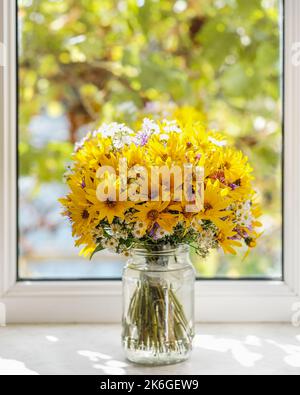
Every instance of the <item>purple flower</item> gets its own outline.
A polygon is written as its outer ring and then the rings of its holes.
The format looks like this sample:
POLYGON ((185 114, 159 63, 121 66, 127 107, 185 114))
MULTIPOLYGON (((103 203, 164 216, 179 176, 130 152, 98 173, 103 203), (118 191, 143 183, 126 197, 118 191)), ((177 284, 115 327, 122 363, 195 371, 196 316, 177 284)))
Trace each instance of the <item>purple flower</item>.
POLYGON ((157 240, 156 237, 156 232, 159 228, 159 224, 158 223, 154 223, 154 224, 149 234, 150 236, 151 237, 155 239, 156 240, 157 240))
POLYGON ((139 132, 136 137, 135 141, 135 145, 138 146, 145 146, 148 142, 150 136, 149 133, 145 132, 139 132))
POLYGON ((229 237, 230 240, 236 241, 241 239, 241 236, 237 235, 236 235, 232 237, 229 237))

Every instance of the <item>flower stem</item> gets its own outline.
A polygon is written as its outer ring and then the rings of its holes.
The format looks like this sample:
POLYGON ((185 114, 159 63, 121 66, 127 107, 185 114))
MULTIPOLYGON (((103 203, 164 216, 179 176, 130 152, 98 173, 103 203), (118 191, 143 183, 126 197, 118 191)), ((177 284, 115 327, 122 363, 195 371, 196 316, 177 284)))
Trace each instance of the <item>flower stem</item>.
POLYGON ((188 322, 182 305, 173 289, 164 282, 158 279, 148 276, 144 273, 134 292, 129 305, 127 313, 123 320, 123 336, 124 344, 127 349, 145 351, 150 351, 154 354, 176 352, 184 352, 190 349, 193 337, 193 331, 188 322))

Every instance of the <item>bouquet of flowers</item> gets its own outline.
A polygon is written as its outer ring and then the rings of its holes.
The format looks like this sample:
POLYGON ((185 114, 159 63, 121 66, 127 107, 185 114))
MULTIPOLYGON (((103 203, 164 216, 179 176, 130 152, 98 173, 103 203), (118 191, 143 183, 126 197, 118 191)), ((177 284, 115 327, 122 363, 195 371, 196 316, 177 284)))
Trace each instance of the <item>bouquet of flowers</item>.
POLYGON ((73 156, 73 163, 66 175, 66 180, 70 190, 67 196, 60 200, 65 209, 63 213, 71 222, 77 246, 83 246, 82 253, 90 257, 96 252, 106 249, 129 256, 135 248, 168 245, 175 247, 181 244, 188 244, 203 257, 207 256, 211 250, 221 247, 225 253, 236 254, 235 249, 245 244, 250 248, 255 247, 259 234, 256 229, 262 225, 257 218, 262 214, 255 200, 255 192, 252 185, 253 177, 252 170, 247 157, 233 147, 228 147, 224 136, 209 130, 200 122, 189 121, 186 116, 180 117, 180 111, 176 120, 155 121, 145 118, 136 133, 126 125, 114 123, 102 125, 98 130, 89 133, 76 147, 73 156))
MULTIPOLYGON (((89 133, 83 141, 76 145, 72 165, 65 177, 70 191, 61 201, 65 209, 63 213, 71 221, 77 246, 83 246, 82 254, 91 257, 97 252, 106 249, 129 257, 135 250, 160 251, 165 248, 174 249, 186 244, 194 249, 204 259, 212 249, 222 248, 225 253, 236 254, 236 248, 246 245, 249 250, 254 247, 259 236, 257 229, 261 224, 258 220, 260 209, 255 200, 255 192, 252 185, 253 178, 251 166, 243 153, 228 145, 224 136, 207 129, 201 119, 178 109, 174 119, 155 120, 147 118, 141 120, 136 132, 124 124, 103 124, 99 129, 89 133)), ((150 350, 157 356, 165 349, 167 355, 189 349, 193 332, 184 310, 170 282, 144 273, 131 297, 124 321, 123 337, 126 349, 150 350)), ((148 265, 164 265, 164 259, 157 253, 148 255, 148 265)))

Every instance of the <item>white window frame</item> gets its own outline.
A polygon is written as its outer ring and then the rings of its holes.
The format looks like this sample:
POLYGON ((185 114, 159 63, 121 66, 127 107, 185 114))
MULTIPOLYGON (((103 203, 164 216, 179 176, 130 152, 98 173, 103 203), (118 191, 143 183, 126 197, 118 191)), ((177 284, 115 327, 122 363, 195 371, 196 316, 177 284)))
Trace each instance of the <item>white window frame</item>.
MULTIPOLYGON (((0 302, 6 306, 7 322, 12 323, 87 322, 120 322, 122 307, 122 281, 68 282, 18 282, 16 268, 16 245, 17 241, 16 214, 16 89, 16 17, 15 0, 0 0, 0 42, 5 43, 7 67, 0 67, 0 250, 0 302)), ((300 67, 292 64, 292 49, 295 42, 300 42, 300 0, 285 0, 285 93, 285 145, 284 185, 285 193, 285 256, 284 281, 198 281, 196 285, 196 321, 217 322, 284 322, 292 320, 293 309, 300 300, 300 235, 299 230, 300 214, 300 67)))

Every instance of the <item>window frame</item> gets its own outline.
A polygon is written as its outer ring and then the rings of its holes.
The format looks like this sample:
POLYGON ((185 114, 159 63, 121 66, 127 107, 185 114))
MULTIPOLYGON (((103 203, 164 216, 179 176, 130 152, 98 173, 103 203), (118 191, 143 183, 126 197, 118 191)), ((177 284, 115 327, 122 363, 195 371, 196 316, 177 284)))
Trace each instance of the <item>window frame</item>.
MULTIPOLYGON (((122 301, 122 281, 17 281, 17 210, 17 182, 16 178, 18 161, 16 149, 17 141, 17 84, 16 33, 17 13, 15 1, 7 0, 0 0, 0 42, 4 43, 7 62, 6 67, 0 67, 0 177, 2 181, 0 185, 0 302, 6 305, 7 323, 82 322, 119 322, 121 317, 122 301)), ((262 280, 243 280, 239 281, 205 280, 196 282, 196 321, 216 322, 276 322, 290 321, 293 313, 293 305, 300 301, 300 234, 299 230, 300 218, 300 113, 298 108, 300 101, 300 66, 296 67, 292 63, 292 47, 295 42, 300 42, 300 2, 296 0, 284 0, 285 31, 283 47, 285 52, 284 71, 284 176, 284 281, 262 280)))

